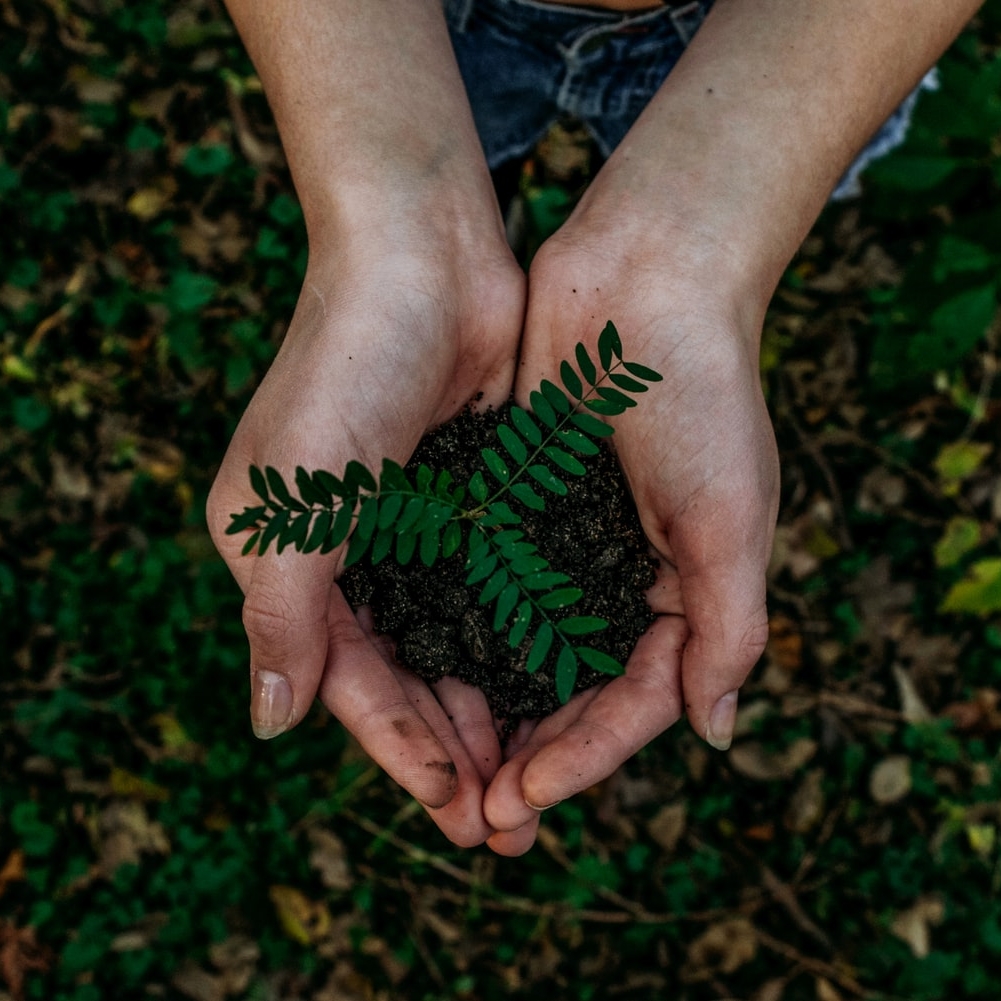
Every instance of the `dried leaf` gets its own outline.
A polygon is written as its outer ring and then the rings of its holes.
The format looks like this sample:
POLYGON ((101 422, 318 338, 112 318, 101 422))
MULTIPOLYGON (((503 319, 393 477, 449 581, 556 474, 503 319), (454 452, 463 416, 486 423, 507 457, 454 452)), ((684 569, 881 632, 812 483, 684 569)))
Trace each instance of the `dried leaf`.
POLYGON ((808 738, 800 738, 783 750, 775 751, 767 750, 761 742, 753 741, 741 742, 730 749, 728 756, 729 763, 745 777, 760 781, 786 780, 791 777, 814 756, 817 748, 816 742, 808 738))
POLYGON ((21 1001, 27 974, 31 972, 46 972, 50 968, 53 958, 51 951, 37 942, 34 927, 19 927, 5 919, 0 919, 0 976, 6 984, 14 1001, 21 1001))
POLYGON ((314 943, 323 937, 331 927, 331 916, 325 904, 321 901, 312 901, 296 888, 282 885, 274 885, 268 891, 283 929, 289 937, 304 945, 314 943))
POLYGON ((892 670, 898 689, 901 706, 901 713, 904 720, 911 724, 916 724, 929 722, 933 719, 933 715, 919 695, 909 672, 898 664, 894 664, 892 670))
POLYGON ((26 878, 25 857, 24 852, 19 848, 15 848, 9 854, 0 871, 0 896, 2 896, 8 885, 14 882, 22 881, 26 878))
POLYGON ((648 832, 655 842, 669 854, 674 852, 685 831, 687 822, 687 808, 684 801, 664 805, 647 824, 648 832))
POLYGON ((931 927, 939 925, 945 917, 945 906, 939 897, 929 896, 920 898, 908 909, 897 914, 890 926, 890 931, 909 946, 915 958, 922 959, 929 955, 931 948, 930 933, 931 927))
POLYGON ((876 802, 885 805, 899 801, 909 793, 912 783, 910 758, 903 755, 894 755, 886 758, 875 766, 870 776, 869 791, 876 802))
POLYGON ((328 889, 345 892, 352 888, 353 880, 344 844, 334 833, 322 828, 314 827, 309 829, 308 835, 312 848, 309 858, 309 863, 319 874, 321 880, 328 889))
POLYGON ((172 986, 181 993, 195 1001, 225 1001, 226 994, 222 978, 193 963, 188 963, 177 970, 171 979, 172 986))
POLYGON ((783 818, 786 828, 798 834, 806 833, 818 823, 825 813, 826 803, 823 788, 823 769, 814 768, 806 774, 793 794, 783 818))
POLYGON ((723 921, 711 926, 689 945, 687 959, 680 974, 684 981, 691 982, 710 979, 719 975, 731 974, 745 964, 753 960, 757 953, 758 939, 752 923, 745 918, 740 917, 723 921))

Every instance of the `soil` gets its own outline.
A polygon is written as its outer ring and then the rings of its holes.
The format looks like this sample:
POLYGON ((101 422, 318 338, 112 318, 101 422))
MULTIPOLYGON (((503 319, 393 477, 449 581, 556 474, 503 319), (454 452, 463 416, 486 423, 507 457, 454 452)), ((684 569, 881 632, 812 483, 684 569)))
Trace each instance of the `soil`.
MULTIPOLYGON (((339 581, 350 603, 371 606, 377 631, 394 639, 397 661, 431 684, 449 674, 482 689, 495 716, 513 727, 520 719, 545 717, 559 707, 554 680, 555 652, 531 675, 524 668, 534 629, 519 648, 509 648, 506 629, 496 634, 492 625, 494 606, 478 604, 480 585, 465 587, 465 547, 428 568, 415 558, 404 568, 388 558, 373 567, 366 558, 348 569, 339 581)), ((582 643, 604 651, 623 663, 654 617, 643 595, 653 582, 656 567, 619 465, 609 447, 603 447, 598 455, 580 458, 588 468, 586 476, 564 476, 569 491, 564 497, 545 492, 546 511, 534 512, 511 500, 511 506, 523 516, 522 531, 556 570, 566 573, 586 593, 565 615, 598 615, 609 621, 608 629, 582 638, 582 643)), ((412 473, 421 462, 435 470, 450 469, 457 482, 466 482, 476 469, 484 469, 479 449, 486 446, 498 447, 495 429, 509 408, 479 413, 467 410, 425 437, 407 468, 412 473)), ((575 692, 609 679, 580 663, 575 692)))

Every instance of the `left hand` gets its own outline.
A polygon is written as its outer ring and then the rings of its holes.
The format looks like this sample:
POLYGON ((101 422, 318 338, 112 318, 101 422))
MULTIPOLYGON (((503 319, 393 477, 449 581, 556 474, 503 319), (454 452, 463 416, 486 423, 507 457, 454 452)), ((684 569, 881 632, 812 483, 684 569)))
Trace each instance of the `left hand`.
POLYGON ((632 233, 626 224, 602 230, 589 229, 594 213, 580 213, 540 250, 530 271, 529 302, 516 393, 522 398, 544 378, 555 379, 561 359, 572 358, 575 342, 585 340, 590 350, 608 318, 618 326, 627 356, 657 370, 665 377, 638 400, 636 407, 611 420, 616 430, 613 441, 660 569, 648 597, 658 618, 634 649, 623 676, 582 695, 523 734, 488 789, 484 805, 487 822, 497 831, 487 843, 500 854, 520 854, 533 844, 540 811, 606 777, 634 753, 685 714, 698 734, 719 749, 729 745, 738 691, 763 650, 767 636, 765 573, 770 554, 778 500, 778 456, 758 374, 757 346, 763 311, 731 300, 722 272, 694 274, 687 260, 672 269, 670 254, 644 240, 642 219, 632 233))

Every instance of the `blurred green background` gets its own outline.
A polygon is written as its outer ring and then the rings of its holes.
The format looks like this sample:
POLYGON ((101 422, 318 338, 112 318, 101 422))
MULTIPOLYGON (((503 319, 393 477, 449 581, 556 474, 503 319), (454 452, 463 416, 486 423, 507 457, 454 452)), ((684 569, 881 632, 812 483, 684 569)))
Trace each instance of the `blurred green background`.
MULTIPOLYGON (((203 529, 204 498, 233 428, 279 342, 296 298, 306 256, 301 216, 260 86, 219 2, 199 0, 163 5, 97 0, 1 0, 0 22, 0 1000, 89 1001, 111 998, 310 1000, 674 997, 681 999, 981 999, 994 995, 1001 956, 1001 546, 1001 486, 998 293, 1001 261, 1001 4, 993 0, 941 63, 941 89, 922 98, 907 144, 868 171, 862 198, 827 208, 784 278, 767 321, 761 369, 783 457, 783 504, 770 579, 772 640, 744 695, 734 748, 711 753, 681 723, 607 781, 546 814, 538 845, 519 861, 454 848, 322 711, 268 745, 250 737, 240 595, 203 529)), ((588 144, 560 129, 524 165, 512 217, 526 256, 563 216, 592 168, 588 144)))

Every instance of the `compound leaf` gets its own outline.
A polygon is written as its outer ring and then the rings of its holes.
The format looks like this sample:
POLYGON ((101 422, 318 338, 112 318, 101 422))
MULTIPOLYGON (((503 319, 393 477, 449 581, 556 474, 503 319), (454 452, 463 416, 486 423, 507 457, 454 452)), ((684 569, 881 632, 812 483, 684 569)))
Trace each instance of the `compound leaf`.
POLYGON ((261 535, 261 531, 255 531, 247 540, 242 548, 241 553, 244 556, 250 555, 255 549, 259 540, 261 535))
MULTIPOLYGON (((577 373, 568 361, 562 361, 560 368, 560 375, 564 385, 570 395, 577 400, 581 400, 584 395, 583 385, 577 373)), ((593 378, 588 378, 588 382, 593 384, 593 378)))
POLYGON ((259 553, 262 555, 266 552, 271 542, 278 537, 285 528, 290 514, 289 510, 284 508, 278 510, 264 528, 261 534, 259 553))
POLYGON ((614 429, 589 413, 577 411, 571 417, 571 421, 582 431, 593 438, 608 437, 614 433, 614 429))
POLYGON ((586 467, 573 455, 555 446, 548 446, 543 450, 547 458, 564 471, 577 476, 584 475, 587 471, 586 467))
POLYGON ((510 489, 512 494, 522 503, 531 510, 540 511, 544 511, 546 506, 544 500, 530 484, 523 482, 519 482, 512 485, 510 489))
POLYGON ((557 696, 561 704, 566 704, 572 693, 576 681, 578 668, 578 658, 572 647, 564 646, 560 652, 556 666, 555 683, 557 696))
POLYGON ((622 344, 617 330, 612 322, 608 321, 598 338, 598 347, 600 364, 606 372, 612 367, 614 358, 622 359, 622 344))
POLYGON ((510 456, 516 463, 521 464, 526 461, 528 453, 526 444, 513 430, 510 426, 501 423, 496 430, 501 443, 510 456))
POLYGON ((342 503, 336 514, 327 540, 321 548, 321 552, 328 552, 342 544, 349 534, 353 520, 353 505, 342 503))
POLYGON ((397 522, 397 532, 402 533, 406 532, 416 524, 418 520, 424 512, 426 501, 423 497, 412 497, 407 502, 397 522))
POLYGON ((506 585, 509 579, 509 574, 506 567, 501 566, 491 575, 481 591, 478 601, 480 605, 485 605, 497 598, 506 585))
POLYGON ((570 606, 579 600, 583 595, 583 591, 577 587, 566 587, 545 593, 539 597, 537 604, 544 609, 553 610, 570 606))
POLYGON ((460 547, 462 540, 462 529, 459 522, 453 520, 447 524, 442 537, 442 545, 441 550, 443 558, 448 558, 454 554, 460 547))
POLYGON ((504 586, 497 599, 493 624, 493 630, 498 633, 504 626, 517 604, 520 591, 516 583, 510 582, 504 586))
POLYGON ((529 673, 533 673, 542 665, 551 646, 554 634, 550 624, 546 622, 541 624, 533 640, 525 666, 525 670, 529 673))
POLYGON ((492 448, 484 447, 481 451, 481 455, 488 469, 498 481, 501 485, 505 485, 510 481, 511 475, 510 471, 500 455, 492 448))
POLYGON ((268 486, 275 499, 283 506, 295 510, 305 510, 305 505, 293 498, 280 473, 273 467, 269 466, 264 469, 268 486))
POLYGON ((518 605, 514 620, 511 625, 508 636, 508 643, 511 648, 515 648, 525 639, 532 617, 532 606, 530 601, 525 600, 518 605))
POLYGON ((236 534, 251 527, 256 527, 259 520, 263 518, 267 511, 267 507, 260 505, 255 507, 247 507, 238 515, 232 515, 230 524, 226 530, 226 534, 236 534))
POLYGON ((329 506, 332 499, 331 495, 316 483, 305 468, 297 466, 295 470, 295 480, 297 489, 302 500, 309 506, 329 506))
POLYGON ((615 403, 624 408, 633 407, 637 405, 636 401, 629 396, 619 390, 608 387, 598 387, 596 390, 599 396, 607 401, 615 403))
POLYGON ((431 567, 436 560, 441 550, 441 538, 438 526, 434 525, 429 525, 422 530, 420 535, 419 554, 422 563, 427 567, 431 567))
POLYGON ((487 512, 479 523, 484 527, 496 527, 502 525, 513 525, 522 523, 521 516, 514 511, 504 501, 494 501, 489 506, 487 512))
POLYGON ((555 410, 550 404, 544 395, 539 390, 533 390, 530 394, 530 402, 533 414, 548 428, 553 429, 556 427, 558 418, 555 410))
POLYGON ((401 494, 395 493, 384 497, 380 501, 377 524, 380 530, 386 529, 393 525, 403 506, 404 498, 401 494))
POLYGON ((326 470, 318 470, 313 473, 313 479, 318 488, 331 495, 331 496, 344 497, 348 492, 341 480, 326 470))
POLYGON ((539 446, 542 441, 542 432, 529 413, 520 407, 514 406, 510 410, 511 421, 517 430, 528 443, 533 446, 539 446))
POLYGON ((498 558, 495 553, 487 553, 486 556, 472 564, 472 556, 465 566, 469 571, 465 582, 466 586, 471 586, 484 580, 492 574, 497 566, 498 558))
POLYGON ((648 387, 646 384, 621 373, 610 373, 610 379, 614 385, 623 390, 634 393, 640 393, 648 391, 648 387))
POLYGON ((376 565, 388 556, 392 550, 393 543, 397 536, 392 526, 384 527, 380 526, 373 540, 369 558, 372 565, 376 565))
POLYGON ((346 490, 353 494, 357 493, 360 489, 370 492, 377 491, 377 483, 373 475, 366 466, 356 460, 349 460, 346 466, 343 481, 346 490))
POLYGON ((593 412, 605 416, 615 416, 622 413, 626 408, 622 405, 602 398, 585 400, 584 405, 593 412))
POLYGON ((565 619, 558 623, 558 628, 561 633, 568 635, 583 635, 603 630, 609 625, 607 620, 597 616, 573 616, 565 619))
POLYGON ((639 363, 633 362, 623 362, 624 368, 632 375, 647 382, 657 382, 662 381, 663 377, 660 373, 639 363))
POLYGON ((395 559, 397 563, 402 567, 407 566, 411 561, 415 552, 419 535, 411 530, 407 530, 402 532, 397 531, 395 559))
POLYGON ((308 536, 302 548, 302 552, 307 553, 320 549, 327 537, 333 521, 333 510, 326 508, 317 513, 313 520, 312 526, 308 536))
POLYGON ((253 490, 266 504, 270 503, 271 499, 264 473, 258 467, 250 465, 250 482, 253 490))
POLYGON ((597 380, 597 371, 593 361, 583 343, 578 342, 575 348, 575 356, 579 370, 584 378, 590 385, 594 385, 597 380))
POLYGON ((550 470, 547 466, 540 464, 534 464, 527 467, 527 473, 541 485, 552 492, 561 496, 567 494, 567 487, 565 483, 550 470))
POLYGON ((379 502, 377 497, 372 495, 364 497, 359 508, 354 537, 360 536, 366 541, 370 540, 377 525, 379 509, 379 502))
POLYGON ((620 675, 624 673, 624 668, 616 659, 601 651, 587 647, 576 647, 576 652, 582 661, 589 667, 600 672, 611 675, 620 675))
POLYGON ((540 390, 552 408, 558 413, 564 415, 568 414, 572 408, 569 400, 565 393, 557 386, 553 382, 543 379, 540 385, 540 390))
POLYGON ((477 502, 482 504, 487 498, 489 492, 488 487, 481 471, 476 470, 471 477, 468 485, 469 493, 477 502))

